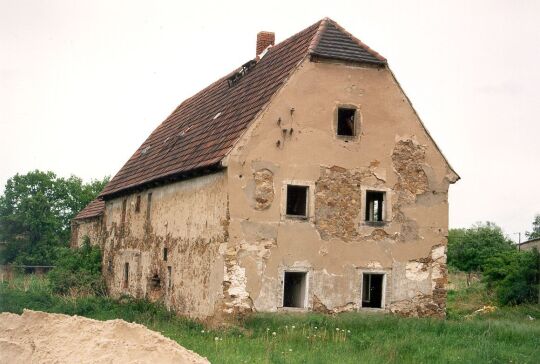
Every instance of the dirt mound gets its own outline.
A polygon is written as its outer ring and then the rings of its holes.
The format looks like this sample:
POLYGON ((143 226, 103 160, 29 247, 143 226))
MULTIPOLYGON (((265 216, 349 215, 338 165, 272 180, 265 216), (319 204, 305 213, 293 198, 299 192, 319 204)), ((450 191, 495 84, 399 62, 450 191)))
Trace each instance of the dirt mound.
POLYGON ((22 315, 7 313, 0 313, 0 363, 153 363, 209 363, 206 359, 186 349, 169 339, 156 332, 149 330, 145 326, 126 322, 122 320, 99 321, 81 317, 24 310, 22 315))

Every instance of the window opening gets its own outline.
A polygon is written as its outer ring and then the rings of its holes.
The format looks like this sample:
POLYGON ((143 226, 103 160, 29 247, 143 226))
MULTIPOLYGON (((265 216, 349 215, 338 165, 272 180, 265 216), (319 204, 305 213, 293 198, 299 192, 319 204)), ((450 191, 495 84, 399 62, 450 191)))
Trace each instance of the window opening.
POLYGON ((137 213, 141 212, 140 211, 141 196, 139 195, 138 194, 136 198, 135 211, 137 213))
POLYGON ((337 134, 339 136, 356 136, 356 109, 348 108, 338 108, 337 134))
POLYGON ((286 210, 286 214, 292 216, 307 217, 308 188, 308 186, 287 185, 287 195, 286 210))
POLYGON ((168 288, 169 290, 172 286, 172 267, 170 266, 167 267, 168 275, 168 288))
POLYGON ((163 260, 166 261, 167 261, 168 257, 168 250, 167 248, 163 248, 163 260))
POLYGON ((364 273, 363 276, 362 303, 362 307, 375 308, 382 308, 383 284, 384 274, 368 273, 364 273))
POLYGON ((128 287, 129 277, 129 263, 126 262, 124 265, 124 278, 123 287, 126 288, 128 287))
POLYGON ((283 303, 283 307, 305 308, 305 304, 307 285, 307 272, 284 272, 284 284, 283 303))
POLYGON ((365 220, 371 222, 383 222, 383 209, 385 192, 375 191, 366 191, 366 213, 365 220))
POLYGON ((151 202, 152 204, 152 193, 148 193, 147 198, 147 203, 146 218, 147 222, 150 222, 151 202))

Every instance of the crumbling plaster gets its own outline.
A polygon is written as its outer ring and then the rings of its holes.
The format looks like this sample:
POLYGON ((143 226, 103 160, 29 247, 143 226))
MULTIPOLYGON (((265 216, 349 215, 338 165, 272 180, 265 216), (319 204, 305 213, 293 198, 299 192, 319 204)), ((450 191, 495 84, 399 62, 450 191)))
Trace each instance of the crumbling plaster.
MULTIPOLYGON (((432 256, 433 247, 445 246, 448 222, 447 186, 458 178, 423 127, 411 105, 388 69, 329 63, 316 63, 305 60, 277 94, 230 154, 226 162, 229 179, 230 238, 228 242, 231 254, 226 270, 244 269, 241 279, 243 305, 259 311, 277 311, 282 305, 282 271, 300 266, 309 271, 309 308, 330 312, 359 309, 361 300, 361 272, 374 267, 387 273, 385 309, 412 315, 405 307, 414 306, 419 299, 433 304, 434 295, 444 295, 445 263, 440 260, 421 263, 417 262, 432 256), (292 179, 311 183, 310 202, 314 205, 313 218, 303 220, 283 218, 284 184, 292 179), (387 191, 386 221, 377 227, 363 222, 364 197, 362 193, 367 188, 387 191), (340 138, 335 135, 335 111, 339 105, 356 106, 361 120, 360 133, 356 138, 340 138), (265 170, 272 171, 272 203, 261 209, 253 208, 252 190, 257 181, 253 177, 265 170), (265 233, 254 234, 259 229, 265 233)), ((428 313, 441 316, 441 310, 432 310, 428 313)), ((445 298, 434 303, 443 307, 445 298)))
POLYGON ((181 314, 202 318, 213 315, 222 301, 224 273, 222 252, 227 238, 227 180, 224 171, 150 189, 117 198, 106 202, 105 219, 106 236, 104 246, 104 270, 110 293, 116 296, 125 294, 157 300, 161 300, 181 314), (124 284, 124 263, 128 263, 130 271, 127 288, 124 284), (136 212, 137 195, 141 195, 140 210, 136 212), (171 282, 169 287, 168 267, 171 267, 171 282), (167 261, 164 260, 163 248, 167 248, 167 261), (151 193, 151 202, 148 208, 148 193, 151 193), (124 199, 126 203, 125 214, 123 210, 124 199))
POLYGON ((72 247, 81 247, 87 237, 91 245, 100 245, 102 238, 103 230, 102 219, 101 215, 96 217, 78 220, 73 220, 71 224, 71 243, 70 243, 72 247))

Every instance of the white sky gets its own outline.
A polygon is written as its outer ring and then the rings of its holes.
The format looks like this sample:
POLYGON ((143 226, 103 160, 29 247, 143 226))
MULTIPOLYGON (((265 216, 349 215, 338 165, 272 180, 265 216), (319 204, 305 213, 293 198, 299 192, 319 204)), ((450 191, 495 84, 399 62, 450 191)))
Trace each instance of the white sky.
POLYGON ((77 175, 87 180, 115 174, 147 136, 183 100, 254 56, 256 33, 261 30, 275 31, 278 42, 328 15, 386 58, 432 135, 463 180, 450 187, 450 227, 467 227, 480 220, 495 221, 509 234, 530 229, 534 214, 540 212, 539 92, 540 76, 540 1, 491 0, 407 1, 214 1, 150 1, 0 0, 0 191, 10 176, 34 169, 51 170, 62 176, 77 175))

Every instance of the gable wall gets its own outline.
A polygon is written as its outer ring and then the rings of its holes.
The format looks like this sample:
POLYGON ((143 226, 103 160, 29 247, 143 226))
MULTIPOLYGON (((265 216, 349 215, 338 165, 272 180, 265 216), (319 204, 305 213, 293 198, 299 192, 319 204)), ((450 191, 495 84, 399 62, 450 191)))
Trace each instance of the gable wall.
POLYGON ((304 270, 309 272, 309 309, 334 312, 359 308, 362 271, 377 271, 387 274, 385 309, 409 315, 443 315, 445 302, 444 284, 446 279, 445 251, 448 222, 447 194, 449 181, 457 178, 422 127, 414 111, 387 69, 305 61, 229 155, 228 162, 230 206, 230 242, 226 264, 231 290, 230 308, 251 306, 258 311, 276 311, 282 306, 282 275, 285 270, 304 270), (283 191, 287 181, 311 186, 310 215, 307 222, 283 217, 285 197, 283 191), (361 116, 360 136, 355 140, 346 142, 336 137, 333 126, 335 110, 340 104, 357 106, 361 116), (369 187, 387 191, 387 211, 389 221, 382 227, 367 226, 363 221, 365 192, 369 187))

